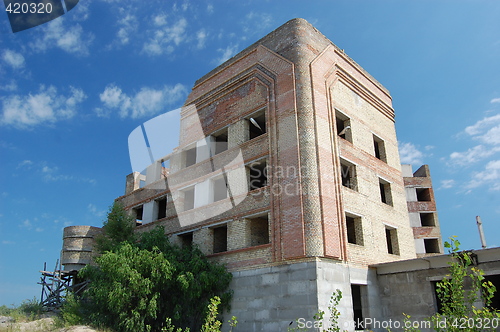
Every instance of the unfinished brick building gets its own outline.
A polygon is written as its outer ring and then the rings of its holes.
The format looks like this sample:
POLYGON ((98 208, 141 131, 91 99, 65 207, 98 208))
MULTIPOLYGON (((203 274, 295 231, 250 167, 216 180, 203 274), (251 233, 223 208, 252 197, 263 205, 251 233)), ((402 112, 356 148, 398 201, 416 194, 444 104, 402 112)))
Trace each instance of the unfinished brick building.
POLYGON ((429 171, 425 165, 412 175, 411 166, 404 166, 404 175, 400 164, 391 97, 387 90, 349 57, 305 20, 293 19, 199 79, 195 84, 181 111, 179 144, 172 154, 153 159, 146 172, 135 172, 127 176, 126 194, 118 199, 138 220, 138 233, 162 224, 173 242, 183 245, 195 244, 212 259, 225 263, 234 276, 232 287, 234 291, 231 315, 238 316, 240 331, 283 331, 297 318, 311 319, 318 310, 326 311, 332 291, 340 289, 344 295, 339 307, 345 322, 364 317, 383 317, 374 264, 412 259, 423 255, 443 253, 429 171))

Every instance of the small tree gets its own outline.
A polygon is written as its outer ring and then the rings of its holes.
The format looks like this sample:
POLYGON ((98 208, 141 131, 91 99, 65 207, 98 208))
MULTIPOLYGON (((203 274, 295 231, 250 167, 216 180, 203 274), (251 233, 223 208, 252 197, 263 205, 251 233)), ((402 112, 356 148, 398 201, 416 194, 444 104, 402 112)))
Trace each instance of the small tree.
MULTIPOLYGON (((444 331, 494 331, 500 317, 500 312, 490 307, 492 299, 496 290, 495 286, 489 281, 485 280, 482 270, 474 266, 471 252, 463 251, 459 250, 460 243, 455 237, 451 237, 449 242, 445 242, 444 246, 446 247, 451 255, 450 272, 443 280, 437 283, 437 295, 442 305, 441 311, 428 318, 433 324, 434 330, 439 332, 444 331), (478 309, 474 304, 481 302, 485 304, 478 309), (470 287, 465 286, 468 281, 470 283, 470 287)), ((417 332, 421 330, 414 328, 406 328, 405 331, 410 332, 417 332)), ((410 320, 410 315, 405 315, 405 322, 410 320)))
POLYGON ((195 331, 201 330, 211 299, 218 298, 222 309, 228 308, 232 293, 228 288, 232 275, 222 265, 210 262, 197 247, 180 248, 169 242, 163 227, 159 226, 150 231, 135 235, 133 231, 133 219, 127 215, 120 204, 115 203, 110 210, 108 218, 103 227, 105 233, 98 238, 98 247, 102 254, 95 259, 97 266, 87 266, 79 272, 79 277, 91 281, 81 300, 70 299, 65 315, 77 321, 79 316, 98 326, 109 327, 116 331, 132 332, 139 331, 157 331, 174 326, 187 327, 195 331))
POLYGON ((101 253, 108 251, 112 251, 124 242, 131 243, 135 243, 137 238, 134 233, 135 221, 133 217, 127 214, 120 202, 114 202, 114 203, 109 210, 106 221, 104 221, 102 229, 103 233, 99 235, 95 238, 97 250, 101 253))

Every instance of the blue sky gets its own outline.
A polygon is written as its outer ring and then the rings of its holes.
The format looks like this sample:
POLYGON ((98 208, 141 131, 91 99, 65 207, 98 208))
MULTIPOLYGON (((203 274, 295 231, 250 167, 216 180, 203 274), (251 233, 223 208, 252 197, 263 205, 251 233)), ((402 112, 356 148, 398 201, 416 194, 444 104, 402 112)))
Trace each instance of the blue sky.
POLYGON ((182 105, 195 80, 293 17, 304 17, 391 91, 403 161, 413 163, 414 169, 424 162, 431 167, 443 237, 458 235, 464 249, 481 248, 474 217, 482 215, 488 246, 500 246, 500 1, 385 1, 318 1, 247 1, 82 0, 73 10, 52 22, 15 34, 11 33, 5 13, 0 14, 0 304, 16 304, 40 294, 39 272, 45 261, 51 269, 58 258, 62 243, 62 228, 71 225, 101 226, 110 203, 124 192, 125 176, 131 172, 127 143, 128 134, 140 124, 157 115, 182 105))

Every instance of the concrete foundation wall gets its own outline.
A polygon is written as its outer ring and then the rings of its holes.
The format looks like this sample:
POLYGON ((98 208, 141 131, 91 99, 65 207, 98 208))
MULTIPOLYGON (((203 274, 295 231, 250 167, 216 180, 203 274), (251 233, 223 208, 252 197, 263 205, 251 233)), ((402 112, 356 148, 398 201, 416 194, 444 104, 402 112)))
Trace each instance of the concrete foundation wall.
MULTIPOLYGON (((225 314, 224 319, 225 323, 232 316, 236 316, 238 321, 237 330, 249 332, 254 331, 287 331, 287 327, 297 327, 297 321, 314 326, 314 315, 320 310, 325 311, 324 327, 327 327, 330 315, 328 307, 332 294, 338 289, 342 291, 342 298, 337 308, 341 314, 339 322, 341 330, 354 331, 351 289, 351 284, 367 286, 363 295, 363 315, 367 317, 380 317, 377 286, 375 270, 364 267, 357 267, 333 260, 316 258, 311 260, 290 262, 286 264, 233 272, 233 280, 230 287, 234 290, 234 294, 230 312, 225 314)), ((223 331, 228 331, 229 327, 225 326, 223 331)))

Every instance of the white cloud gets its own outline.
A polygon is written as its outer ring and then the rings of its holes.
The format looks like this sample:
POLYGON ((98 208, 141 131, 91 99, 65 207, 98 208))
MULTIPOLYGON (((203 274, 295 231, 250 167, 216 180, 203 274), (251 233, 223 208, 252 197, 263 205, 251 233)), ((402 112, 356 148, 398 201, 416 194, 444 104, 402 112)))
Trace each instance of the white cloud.
POLYGON ((491 100, 490 103, 500 103, 500 98, 495 98, 491 100))
POLYGON ((11 80, 10 82, 4 85, 0 85, 0 90, 6 91, 10 92, 18 90, 17 89, 17 84, 15 80, 11 80))
POLYGON ((400 160, 402 164, 414 164, 418 165, 423 163, 423 159, 424 155, 415 145, 411 143, 399 142, 399 148, 400 160))
POLYGON ((206 39, 208 35, 204 28, 198 31, 196 35, 197 43, 197 48, 199 49, 203 49, 205 46, 206 39))
POLYGON ((186 30, 188 25, 186 19, 182 18, 170 26, 166 22, 163 24, 163 19, 159 19, 156 16, 155 24, 160 23, 162 24, 160 27, 149 32, 152 36, 143 46, 143 52, 151 56, 155 56, 172 53, 175 49, 174 48, 187 40, 186 30))
POLYGON ((471 181, 466 185, 466 189, 471 189, 476 188, 485 184, 489 185, 490 190, 496 191, 500 191, 500 160, 492 160, 487 163, 483 171, 474 173, 471 181))
POLYGON ((448 189, 453 187, 455 184, 455 180, 451 179, 447 179, 445 180, 441 180, 441 184, 440 188, 444 189, 448 189))
POLYGON ((120 27, 117 33, 118 39, 120 44, 124 45, 129 43, 130 41, 130 35, 136 32, 138 28, 138 21, 135 15, 129 13, 126 15, 117 22, 120 27))
POLYGON ((3 52, 2 56, 2 60, 10 66, 15 69, 19 69, 25 66, 25 60, 23 55, 14 51, 8 49, 3 52))
POLYGON ((218 64, 221 64, 226 61, 232 57, 236 54, 238 49, 238 44, 234 45, 233 44, 223 49, 221 48, 217 50, 220 53, 222 53, 220 57, 219 57, 214 61, 218 64))
POLYGON ((500 145, 500 114, 497 115, 486 117, 478 121, 473 125, 465 128, 465 132, 474 138, 482 141, 487 144, 500 145))
POLYGON ((208 4, 207 7, 207 13, 212 14, 214 12, 214 8, 213 4, 208 4))
POLYGON ((32 164, 33 166, 33 161, 29 160, 25 160, 21 162, 20 162, 17 167, 18 169, 21 168, 25 167, 27 168, 31 168, 32 164))
POLYGON ((242 23, 243 25, 243 31, 246 35, 241 38, 244 40, 248 37, 247 35, 252 35, 258 34, 261 35, 270 30, 273 22, 273 18, 272 15, 265 13, 259 13, 252 11, 246 15, 242 23))
POLYGON ((105 216, 107 211, 105 210, 98 210, 96 206, 94 204, 90 203, 88 206, 88 210, 94 215, 97 217, 101 217, 105 216))
POLYGON ((78 23, 70 27, 64 26, 64 18, 61 17, 56 20, 54 20, 47 24, 43 28, 43 37, 38 39, 37 41, 30 44, 35 51, 45 51, 53 47, 57 47, 69 53, 73 53, 79 55, 88 55, 89 51, 89 47, 94 38, 92 34, 84 34, 83 29, 78 23))
MULTIPOLYGON (((111 84, 106 87, 103 93, 100 94, 100 99, 106 108, 119 110, 120 117, 124 118, 128 117, 135 118, 140 118, 154 115, 162 112, 167 111, 166 107, 175 103, 185 97, 187 90, 181 83, 174 86, 165 86, 161 89, 155 89, 147 87, 141 88, 139 92, 132 96, 128 95, 115 85, 111 84)), ((98 113, 106 114, 100 107, 98 113)))
POLYGON ((486 147, 482 145, 478 145, 471 148, 464 152, 454 152, 450 154, 450 160, 452 164, 463 166, 472 164, 478 162, 487 158, 500 151, 500 147, 486 147))
POLYGON ((86 97, 83 91, 74 87, 70 87, 71 92, 69 96, 59 95, 56 88, 53 86, 46 87, 41 85, 38 93, 25 95, 13 95, 2 99, 2 112, 0 116, 0 124, 7 125, 11 125, 18 128, 23 128, 32 127, 42 123, 54 123, 60 120, 72 118, 76 113, 76 108, 86 97))

